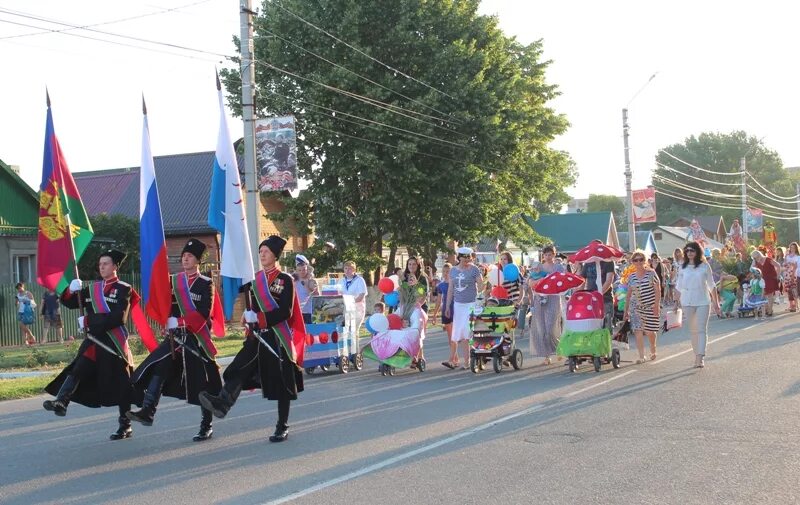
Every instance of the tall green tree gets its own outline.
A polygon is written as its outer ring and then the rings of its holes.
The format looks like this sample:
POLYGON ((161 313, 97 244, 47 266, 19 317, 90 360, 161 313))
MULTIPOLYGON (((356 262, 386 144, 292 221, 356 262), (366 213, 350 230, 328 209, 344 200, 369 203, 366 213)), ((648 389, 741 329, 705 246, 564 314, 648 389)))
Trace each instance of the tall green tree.
MULTIPOLYGON (((735 131, 730 133, 703 133, 697 136, 690 136, 682 143, 663 148, 656 157, 657 165, 654 171, 653 183, 657 190, 666 192, 657 195, 658 220, 662 223, 667 223, 681 217, 690 217, 700 215, 722 215, 728 227, 734 218, 742 221, 740 160, 743 156, 746 160, 748 207, 759 208, 776 218, 764 218, 775 224, 781 244, 798 239, 797 221, 778 218, 796 216, 796 205, 792 203, 783 203, 768 193, 789 197, 795 194, 795 187, 777 152, 768 148, 761 140, 742 131, 735 131)), ((749 237, 755 241, 759 240, 759 234, 753 232, 749 237)))
POLYGON ((115 248, 126 253, 127 257, 119 269, 120 275, 140 271, 140 233, 138 220, 117 214, 101 214, 90 217, 94 232, 94 236, 79 263, 79 272, 82 279, 93 279, 98 277, 97 264, 99 255, 104 251, 110 248, 115 248))
POLYGON ((618 197, 613 195, 597 194, 590 194, 587 203, 587 212, 600 212, 609 211, 613 213, 617 229, 627 229, 625 222, 625 203, 618 197))
MULTIPOLYGON (((563 189, 574 183, 575 169, 566 153, 550 149, 548 143, 566 130, 567 120, 546 105, 558 94, 555 86, 546 82, 541 40, 526 46, 502 34, 496 18, 477 15, 479 0, 376 0, 368 2, 356 0, 266 0, 255 22, 256 102, 259 115, 292 114, 297 118, 300 175, 311 183, 306 190, 290 202, 285 215, 299 219, 323 237, 334 239, 341 254, 355 257, 364 266, 377 267, 385 240, 421 252, 445 249, 450 240, 472 242, 483 236, 501 236, 522 245, 531 244, 536 237, 519 216, 557 208, 569 200, 563 189), (349 44, 393 68, 386 67, 352 49, 349 44), (312 24, 340 38, 339 42, 314 28, 312 24)), ((240 75, 238 69, 223 72, 232 110, 240 112, 240 75)))

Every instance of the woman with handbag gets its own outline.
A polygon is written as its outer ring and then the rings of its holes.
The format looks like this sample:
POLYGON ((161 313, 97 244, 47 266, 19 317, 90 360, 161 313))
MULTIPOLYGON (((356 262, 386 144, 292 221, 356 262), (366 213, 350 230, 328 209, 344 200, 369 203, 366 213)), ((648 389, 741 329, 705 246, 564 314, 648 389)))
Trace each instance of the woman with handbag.
POLYGON ((646 262, 645 252, 638 250, 631 255, 631 261, 635 268, 634 272, 629 276, 627 300, 623 319, 630 322, 631 329, 636 337, 637 347, 639 358, 636 363, 641 364, 646 362, 644 354, 644 335, 647 334, 650 346, 650 360, 656 360, 656 343, 657 333, 660 328, 660 309, 661 295, 660 282, 656 273, 646 262))
POLYGON ((695 353, 695 367, 703 369, 707 340, 707 327, 712 303, 716 313, 721 314, 718 296, 711 269, 704 257, 703 251, 697 242, 688 242, 684 248, 684 261, 679 270, 676 287, 678 298, 684 312, 691 336, 692 346, 695 353))

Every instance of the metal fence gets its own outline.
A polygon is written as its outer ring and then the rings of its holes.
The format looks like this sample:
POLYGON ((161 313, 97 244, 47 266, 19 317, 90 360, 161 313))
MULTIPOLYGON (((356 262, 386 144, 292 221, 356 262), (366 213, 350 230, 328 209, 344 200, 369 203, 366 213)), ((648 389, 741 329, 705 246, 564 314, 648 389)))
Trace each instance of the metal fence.
MULTIPOLYGON (((16 291, 13 285, 0 285, 0 347, 24 345, 25 341, 17 320, 16 291)), ((46 290, 37 284, 32 285, 26 285, 26 289, 32 293, 38 306, 35 310, 36 317, 34 323, 29 326, 39 343, 44 333, 43 317, 41 315, 42 298, 46 290)), ((61 317, 63 325, 63 334, 65 339, 71 336, 78 336, 77 319, 80 311, 68 309, 61 305, 61 317)), ((133 285, 138 292, 140 292, 140 274, 128 274, 122 276, 124 281, 133 285)), ((48 336, 48 342, 58 342, 58 336, 55 329, 51 329, 48 336)), ((129 318, 128 329, 135 333, 129 318)), ((155 328, 156 324, 151 321, 151 326, 155 328)))

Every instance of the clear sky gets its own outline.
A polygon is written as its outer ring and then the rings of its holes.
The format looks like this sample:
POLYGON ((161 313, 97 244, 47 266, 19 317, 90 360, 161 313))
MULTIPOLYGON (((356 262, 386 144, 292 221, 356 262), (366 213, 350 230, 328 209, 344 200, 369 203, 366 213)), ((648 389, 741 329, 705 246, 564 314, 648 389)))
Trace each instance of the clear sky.
MULTIPOLYGON (((630 105, 631 155, 635 188, 647 186, 656 150, 702 132, 741 129, 760 138, 780 154, 786 166, 800 165, 800 144, 795 126, 800 116, 797 61, 800 45, 795 26, 800 9, 791 2, 727 0, 655 2, 624 0, 607 2, 587 1, 537 2, 526 0, 484 0, 480 12, 498 15, 502 29, 525 43, 543 38, 545 57, 553 61, 546 77, 563 92, 551 105, 569 118, 572 127, 552 145, 569 152, 580 170, 579 182, 569 193, 580 198, 592 193, 624 194, 621 110, 654 73, 659 73, 630 105)), ((156 156, 215 149, 218 122, 214 82, 214 65, 226 65, 219 56, 197 54, 82 30, 64 32, 157 49, 156 53, 54 32, 7 39, 43 30, 8 23, 22 23, 57 31, 69 27, 10 14, 14 12, 82 26, 140 16, 148 16, 91 28, 224 54, 234 53, 231 37, 240 32, 237 0, 148 0, 137 2, 30 0, 4 0, 0 6, 0 45, 4 74, 0 82, 0 160, 21 167, 23 178, 34 187, 39 185, 45 114, 44 88, 49 86, 57 134, 72 171, 139 166, 141 143, 141 93, 147 100, 153 152, 156 156)), ((231 136, 241 136, 241 121, 230 120, 231 136)))

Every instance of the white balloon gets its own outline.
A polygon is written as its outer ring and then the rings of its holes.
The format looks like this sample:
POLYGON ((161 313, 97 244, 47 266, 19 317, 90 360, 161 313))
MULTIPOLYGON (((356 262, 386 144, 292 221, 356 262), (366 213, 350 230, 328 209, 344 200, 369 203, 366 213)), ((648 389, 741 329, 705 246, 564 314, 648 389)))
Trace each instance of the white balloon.
MULTIPOLYGON (((391 279, 394 285, 394 291, 395 291, 399 290, 400 284, 398 275, 392 275, 387 278, 391 279)), ((373 329, 377 330, 373 325, 373 329)))
POLYGON ((389 322, 387 316, 379 313, 375 313, 370 316, 368 321, 371 328, 377 333, 381 333, 387 331, 389 328, 389 322))
POLYGON ((497 265, 493 265, 489 268, 488 275, 488 280, 493 286, 497 286, 502 285, 504 279, 503 275, 502 270, 497 267, 497 265))

